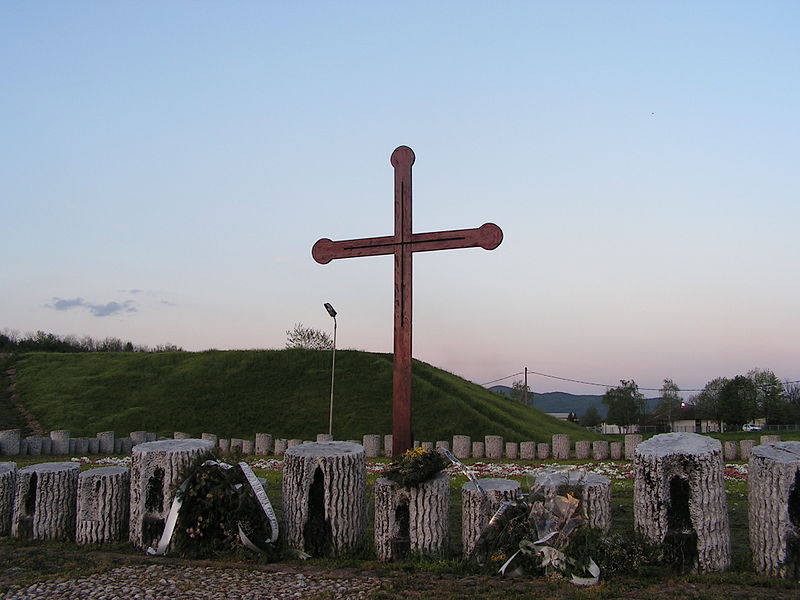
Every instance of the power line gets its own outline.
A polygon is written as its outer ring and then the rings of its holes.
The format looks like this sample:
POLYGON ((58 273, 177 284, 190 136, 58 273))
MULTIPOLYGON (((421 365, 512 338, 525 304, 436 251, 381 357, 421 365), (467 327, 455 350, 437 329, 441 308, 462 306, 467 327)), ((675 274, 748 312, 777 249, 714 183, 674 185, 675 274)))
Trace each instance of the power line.
MULTIPOLYGON (((572 378, 568 378, 534 371, 528 369, 528 373, 548 378, 587 385, 609 388, 617 387, 609 384, 595 382, 591 382, 572 378)), ((481 384, 484 386, 524 374, 523 372, 519 372, 498 379, 481 384)), ((639 390, 646 391, 661 391, 661 388, 652 388, 640 387, 639 390)), ((681 392, 700 392, 704 389, 680 389, 681 392)), ((789 384, 796 383, 800 383, 800 380, 784 382, 789 384)))

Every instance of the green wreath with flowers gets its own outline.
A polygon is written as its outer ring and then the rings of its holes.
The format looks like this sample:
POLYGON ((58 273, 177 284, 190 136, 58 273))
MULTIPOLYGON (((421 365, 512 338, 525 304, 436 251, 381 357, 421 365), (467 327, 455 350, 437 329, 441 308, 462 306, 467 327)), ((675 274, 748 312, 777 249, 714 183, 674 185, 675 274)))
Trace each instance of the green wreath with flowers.
POLYGON ((421 447, 408 450, 400 456, 394 458, 389 468, 385 473, 385 477, 405 488, 416 487, 432 479, 449 465, 449 461, 440 452, 427 450, 421 447))

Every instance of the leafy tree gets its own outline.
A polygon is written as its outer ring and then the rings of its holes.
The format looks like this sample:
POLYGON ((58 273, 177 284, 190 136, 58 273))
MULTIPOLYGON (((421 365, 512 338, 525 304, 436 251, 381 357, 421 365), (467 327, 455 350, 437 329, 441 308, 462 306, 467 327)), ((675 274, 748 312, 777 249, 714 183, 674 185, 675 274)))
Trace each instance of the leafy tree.
POLYGON ((680 388, 671 379, 667 378, 664 381, 660 391, 661 397, 655 409, 656 417, 661 421, 671 425, 673 418, 678 412, 680 408, 682 400, 680 393, 680 388))
POLYGON ((620 380, 621 385, 606 391, 601 401, 608 407, 607 423, 618 425, 628 431, 631 426, 639 422, 644 412, 645 405, 644 396, 639 392, 638 387, 634 380, 620 380))
POLYGON ((598 426, 602 422, 602 418, 597 407, 594 405, 590 405, 587 409, 584 414, 581 418, 580 421, 581 426, 586 427, 594 427, 598 426))
POLYGON ((719 400, 724 412, 724 420, 727 425, 740 430, 742 425, 752 420, 756 413, 757 407, 757 392, 755 384, 749 377, 739 375, 725 383, 719 392, 719 400))
POLYGON ((286 349, 293 349, 322 350, 331 350, 333 347, 333 342, 329 335, 320 330, 311 328, 304 327, 301 323, 296 323, 293 330, 287 330, 287 334, 286 349))
POLYGON ((784 398, 786 402, 786 408, 788 415, 788 421, 794 423, 800 422, 800 382, 792 382, 788 380, 784 382, 784 398))
POLYGON ((719 377, 707 382, 702 391, 697 395, 692 398, 692 402, 695 406, 696 414, 698 418, 716 421, 719 425, 721 430, 724 421, 725 411, 720 399, 720 394, 723 387, 729 380, 723 377, 719 377))
POLYGON ((756 397, 755 401, 758 412, 758 416, 764 417, 767 423, 770 424, 783 421, 782 417, 786 416, 784 392, 784 386, 777 376, 771 370, 754 368, 748 372, 747 378, 751 380, 755 388, 756 397))
POLYGON ((523 381, 514 381, 512 385, 511 398, 522 403, 530 403, 530 399, 532 398, 532 393, 529 386, 526 386, 523 381))

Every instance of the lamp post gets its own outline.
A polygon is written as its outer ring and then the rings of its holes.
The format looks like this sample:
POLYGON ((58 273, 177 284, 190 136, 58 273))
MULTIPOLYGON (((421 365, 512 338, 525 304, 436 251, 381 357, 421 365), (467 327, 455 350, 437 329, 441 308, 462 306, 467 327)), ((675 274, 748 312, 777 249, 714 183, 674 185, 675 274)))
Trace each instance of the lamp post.
POLYGON ((332 423, 333 413, 334 391, 335 360, 336 348, 336 341, 337 323, 336 319, 337 313, 330 303, 324 303, 324 306, 328 313, 333 319, 334 324, 333 335, 332 369, 331 370, 331 390, 330 397, 329 420, 329 429, 328 434, 332 436, 332 423))

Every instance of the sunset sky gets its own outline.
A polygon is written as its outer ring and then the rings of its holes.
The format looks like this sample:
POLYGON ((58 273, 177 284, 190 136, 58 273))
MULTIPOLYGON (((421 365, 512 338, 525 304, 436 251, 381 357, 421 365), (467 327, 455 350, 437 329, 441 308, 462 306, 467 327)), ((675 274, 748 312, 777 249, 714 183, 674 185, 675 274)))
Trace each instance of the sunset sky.
MULTIPOLYGON (((314 263, 310 253, 314 241, 393 234, 393 173, 388 156, 402 143, 415 149, 413 228, 418 232, 499 224, 506 236, 500 247, 414 255, 414 356, 481 384, 524 370, 613 385, 631 377, 641 386, 658 388, 667 376, 684 389, 700 388, 712 378, 769 367, 782 379, 800 380, 800 168, 800 5, 796 2, 265 2, 33 2, 8 0, 0 4, 0 205, 2 209, 0 329, 118 337, 140 344, 174 343, 186 349, 281 348, 295 323, 331 331, 325 301, 338 310, 338 347, 381 352, 392 351, 393 259, 387 256, 314 263)), ((531 376, 532 390, 602 393, 604 388, 531 376)))

